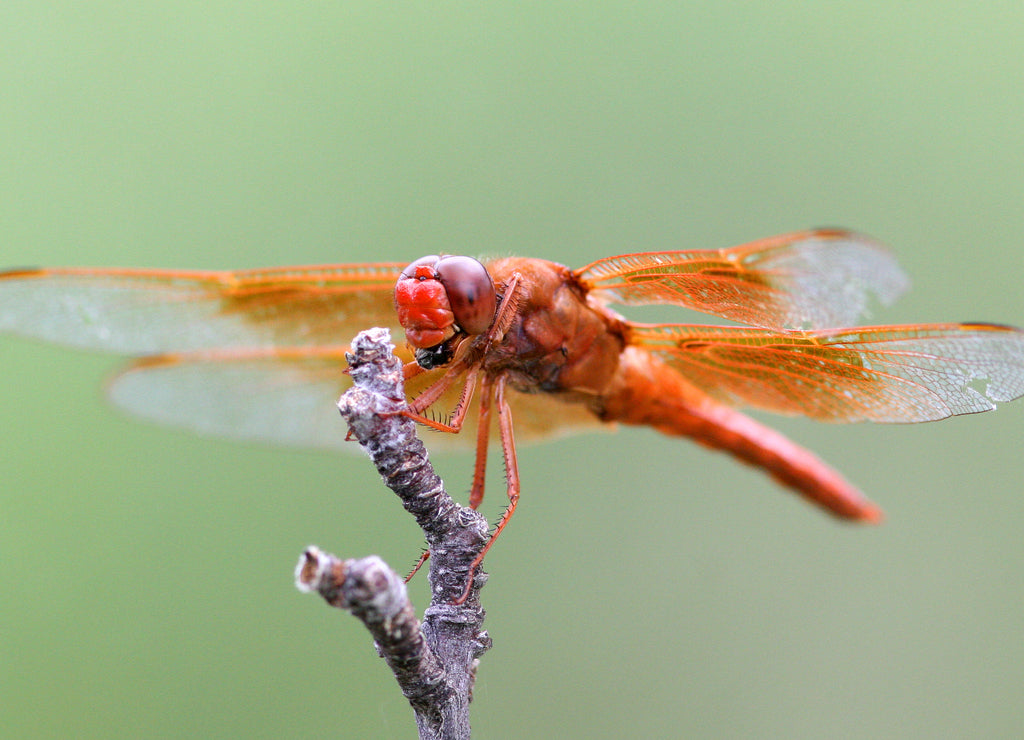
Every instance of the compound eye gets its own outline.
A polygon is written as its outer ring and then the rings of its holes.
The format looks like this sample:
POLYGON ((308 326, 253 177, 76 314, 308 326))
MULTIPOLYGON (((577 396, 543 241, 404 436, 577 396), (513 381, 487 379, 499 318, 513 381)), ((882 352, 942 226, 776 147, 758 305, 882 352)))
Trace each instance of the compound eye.
POLYGON ((420 258, 411 263, 403 269, 400 277, 406 279, 416 277, 417 268, 423 266, 429 266, 432 270, 441 258, 437 255, 429 255, 420 258))
MULTIPOLYGON (((461 329, 471 335, 482 334, 489 329, 494 319, 497 301, 493 283, 484 265, 474 258, 462 256, 445 256, 436 262, 435 268, 438 278, 444 287, 456 322, 461 329)), ((413 263, 407 270, 417 265, 428 257, 413 263)))

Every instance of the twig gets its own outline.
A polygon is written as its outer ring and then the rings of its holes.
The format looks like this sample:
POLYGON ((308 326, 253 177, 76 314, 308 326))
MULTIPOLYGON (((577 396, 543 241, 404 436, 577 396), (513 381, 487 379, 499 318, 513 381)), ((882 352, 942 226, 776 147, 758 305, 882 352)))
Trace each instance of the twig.
POLYGON ((453 603, 463 592, 470 564, 487 542, 488 525, 481 515, 452 501, 430 464, 424 447, 415 434, 415 423, 400 412, 405 408, 401 362, 394 355, 387 329, 372 329, 357 335, 348 358, 354 385, 337 403, 353 434, 372 459, 387 486, 395 492, 423 530, 430 550, 429 583, 433 599, 420 624, 401 578, 378 557, 343 561, 314 547, 306 548, 295 576, 300 590, 318 592, 329 604, 351 611, 369 630, 415 712, 420 738, 470 738, 469 707, 478 659, 490 646, 490 638, 482 628, 484 614, 478 596, 487 574, 478 570, 468 598, 462 605, 453 603))

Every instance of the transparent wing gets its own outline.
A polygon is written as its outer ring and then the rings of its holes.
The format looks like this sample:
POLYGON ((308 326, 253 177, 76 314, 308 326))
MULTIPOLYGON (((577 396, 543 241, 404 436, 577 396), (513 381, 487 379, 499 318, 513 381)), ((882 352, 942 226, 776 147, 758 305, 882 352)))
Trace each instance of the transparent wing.
MULTIPOLYGON (((109 397, 122 409, 155 422, 213 436, 309 448, 358 450, 358 445, 345 441, 347 430, 336 408, 336 400, 352 383, 345 373, 347 346, 222 350, 150 356, 136 361, 109 382, 109 397)), ((549 394, 509 394, 518 439, 529 441, 604 426, 581 405, 565 405, 549 394)), ((432 449, 474 449, 478 407, 472 403, 462 434, 426 433, 424 439, 432 449)), ((432 407, 432 414, 443 417, 454 407, 459 391, 458 385, 432 407)), ((444 369, 416 376, 406 389, 411 398, 441 374, 444 369)), ((405 361, 412 359, 407 349, 400 347, 395 352, 405 361)))
POLYGON ((859 328, 813 332, 684 325, 635 325, 632 340, 657 354, 692 383, 721 402, 829 421, 919 422, 991 410, 998 403, 1024 396, 1024 332, 1010 327, 981 324, 942 324, 859 328))
POLYGON ((335 406, 338 397, 351 382, 344 372, 347 365, 344 354, 348 347, 300 348, 230 350, 149 356, 137 361, 111 380, 108 386, 109 397, 118 406, 134 414, 153 421, 207 435, 293 446, 319 448, 345 448, 346 428, 335 406))
POLYGON ((333 345, 349 341, 359 330, 375 326, 396 326, 391 293, 403 265, 394 263, 344 265, 222 272, 72 268, 16 270, 0 273, 0 330, 83 348, 130 354, 180 352, 227 347, 333 345))
POLYGON ((871 299, 888 306, 908 288, 909 281, 890 253, 870 238, 849 231, 820 229, 782 235, 727 249, 627 254, 600 260, 575 272, 576 276, 598 301, 631 305, 662 303, 678 305, 741 323, 768 328, 824 328, 850 325, 869 313, 871 299))

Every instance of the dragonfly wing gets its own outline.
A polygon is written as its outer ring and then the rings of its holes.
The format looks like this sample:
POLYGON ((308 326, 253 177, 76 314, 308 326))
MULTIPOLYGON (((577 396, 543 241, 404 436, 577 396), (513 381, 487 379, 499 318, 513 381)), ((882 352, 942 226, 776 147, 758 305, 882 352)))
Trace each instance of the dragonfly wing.
POLYGON ((673 304, 750 325, 771 328, 822 328, 850 325, 869 314, 872 300, 888 306, 906 290, 910 283, 891 254, 871 238, 850 231, 819 229, 782 235, 727 249, 640 253, 623 255, 600 260, 574 273, 597 301, 630 305, 673 304))
MULTIPOLYGON (((238 349, 147 356, 135 361, 108 383, 108 395, 116 405, 133 414, 155 422, 211 436, 306 448, 357 450, 358 446, 345 440, 347 431, 336 408, 337 397, 352 384, 345 372, 347 346, 238 349)), ((514 392, 509 395, 518 440, 527 442, 611 425, 603 424, 581 404, 565 405, 549 394, 523 394, 514 392)), ((428 433, 423 436, 431 450, 473 450, 478 417, 476 404, 471 404, 462 434, 428 433)), ((432 407, 432 412, 442 419, 456 403, 460 386, 456 386, 432 407)), ((414 377, 406 390, 412 398, 444 371, 440 369, 414 377)), ((412 358, 406 347, 397 347, 396 354, 406 362, 412 358)))
POLYGON ((681 325, 635 325, 633 340, 655 353, 696 386, 721 402, 829 421, 919 422, 991 410, 998 403, 1024 396, 1024 332, 1010 327, 982 324, 941 324, 844 329, 812 332, 800 331, 780 332, 749 328, 681 325))
POLYGON ((182 352, 228 347, 331 345, 349 341, 359 330, 374 326, 396 326, 391 290, 402 268, 397 262, 223 272, 71 268, 17 270, 0 273, 0 330, 78 347, 127 354, 182 352))
POLYGON ((112 401, 124 410, 152 421, 207 435, 292 446, 318 448, 339 448, 345 446, 346 430, 334 403, 351 381, 344 373, 346 347, 300 348, 229 350, 150 356, 137 360, 110 381, 107 390, 112 401))

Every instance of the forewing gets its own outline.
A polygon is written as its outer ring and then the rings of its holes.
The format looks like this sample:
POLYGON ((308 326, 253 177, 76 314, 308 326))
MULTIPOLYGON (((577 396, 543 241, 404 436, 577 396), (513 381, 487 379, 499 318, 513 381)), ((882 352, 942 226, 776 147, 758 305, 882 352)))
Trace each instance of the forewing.
POLYGON ((980 324, 943 324, 861 328, 811 332, 800 331, 780 332, 749 328, 678 325, 635 325, 632 340, 654 352, 696 386, 721 402, 829 421, 917 422, 991 410, 998 403, 1024 396, 1024 332, 1008 327, 980 324))
POLYGON ((869 313, 872 298, 885 306, 900 296, 910 283, 891 254, 872 239, 849 231, 819 229, 782 235, 727 249, 640 253, 605 258, 575 272, 578 278, 597 301, 629 305, 672 304, 758 327, 810 329, 850 325, 869 313))
POLYGON ((331 345, 347 342, 360 330, 374 326, 396 326, 391 293, 403 265, 396 263, 359 264, 222 272, 73 268, 17 270, 0 273, 0 330, 78 347, 127 354, 173 353, 228 347, 331 345))

